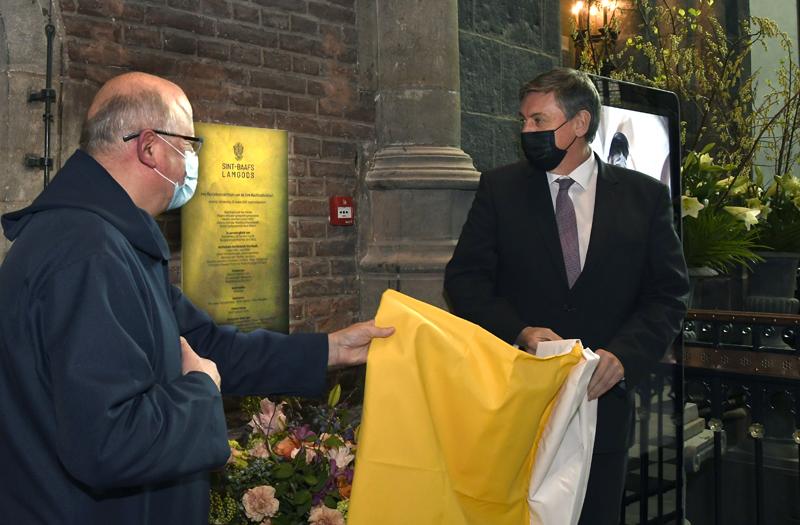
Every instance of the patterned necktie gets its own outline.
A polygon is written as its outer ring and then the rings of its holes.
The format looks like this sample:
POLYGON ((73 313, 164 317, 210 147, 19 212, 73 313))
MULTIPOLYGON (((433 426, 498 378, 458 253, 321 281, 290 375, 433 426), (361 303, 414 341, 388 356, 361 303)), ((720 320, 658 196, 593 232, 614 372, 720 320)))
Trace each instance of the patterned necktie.
POLYGON ((581 272, 580 257, 577 225, 574 207, 571 199, 568 194, 569 187, 576 181, 568 177, 564 177, 557 180, 559 187, 559 191, 556 200, 556 217, 569 286, 571 289, 581 272))

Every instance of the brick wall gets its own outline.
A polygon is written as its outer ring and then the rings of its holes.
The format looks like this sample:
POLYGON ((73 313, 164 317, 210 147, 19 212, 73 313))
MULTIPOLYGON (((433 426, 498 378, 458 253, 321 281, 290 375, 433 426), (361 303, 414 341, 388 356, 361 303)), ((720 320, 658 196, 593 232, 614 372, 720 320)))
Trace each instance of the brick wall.
MULTIPOLYGON (((97 85, 127 70, 136 70, 162 76, 180 85, 193 103, 196 121, 289 130, 289 207, 291 327, 292 332, 333 331, 356 321, 359 307, 356 284, 356 233, 354 227, 332 227, 327 223, 328 195, 353 195, 356 190, 356 165, 364 142, 374 142, 375 94, 358 91, 354 0, 158 0, 147 2, 119 0, 61 0, 65 57, 63 74, 72 82, 97 85)), ((179 252, 180 214, 165 214, 159 221, 174 251, 179 252)), ((173 266, 172 280, 179 283, 179 266, 173 266)))

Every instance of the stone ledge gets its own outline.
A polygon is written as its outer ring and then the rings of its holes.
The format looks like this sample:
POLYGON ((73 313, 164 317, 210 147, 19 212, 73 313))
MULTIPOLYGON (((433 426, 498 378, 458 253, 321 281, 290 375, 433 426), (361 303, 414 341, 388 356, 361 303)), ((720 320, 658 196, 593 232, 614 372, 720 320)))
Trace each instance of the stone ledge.
POLYGON ((477 190, 480 174, 474 167, 471 158, 459 148, 451 147, 438 147, 410 146, 408 147, 391 147, 383 149, 375 155, 373 167, 369 171, 366 177, 366 184, 369 189, 444 189, 477 190))
POLYGON ((368 249, 366 254, 361 260, 359 266, 362 273, 377 274, 440 273, 444 271, 445 266, 452 256, 456 241, 445 241, 440 243, 420 244, 413 245, 405 243, 373 245, 368 249))

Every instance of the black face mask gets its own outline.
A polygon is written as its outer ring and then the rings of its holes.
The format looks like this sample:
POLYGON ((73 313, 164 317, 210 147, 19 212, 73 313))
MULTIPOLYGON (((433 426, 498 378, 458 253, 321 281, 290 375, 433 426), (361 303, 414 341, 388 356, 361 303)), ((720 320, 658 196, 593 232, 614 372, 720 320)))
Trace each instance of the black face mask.
POLYGON ((562 162, 566 155, 568 150, 578 137, 576 136, 567 148, 563 150, 556 146, 555 132, 567 122, 566 120, 564 123, 554 130, 549 130, 533 132, 525 132, 521 133, 521 141, 522 149, 526 158, 534 167, 543 171, 550 171, 554 169, 562 162))

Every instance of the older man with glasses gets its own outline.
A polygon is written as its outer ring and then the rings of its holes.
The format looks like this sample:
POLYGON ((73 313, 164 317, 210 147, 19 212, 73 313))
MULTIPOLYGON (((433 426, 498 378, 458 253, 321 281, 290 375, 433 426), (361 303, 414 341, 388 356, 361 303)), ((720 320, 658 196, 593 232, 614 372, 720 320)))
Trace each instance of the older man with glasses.
POLYGON ((185 203, 195 190, 201 139, 193 136, 192 106, 179 86, 148 74, 130 73, 112 79, 99 90, 89 110, 80 149, 74 153, 31 206, 2 216, 3 233, 14 243, 0 269, 0 302, 6 305, 0 320, 0 504, 2 524, 207 524, 209 500, 209 470, 223 466, 230 455, 220 393, 246 395, 276 393, 313 397, 321 396, 328 366, 364 363, 371 338, 388 336, 394 331, 363 322, 336 333, 284 335, 258 330, 245 334, 230 326, 217 326, 206 313, 196 308, 168 279, 169 248, 153 217, 185 203))

